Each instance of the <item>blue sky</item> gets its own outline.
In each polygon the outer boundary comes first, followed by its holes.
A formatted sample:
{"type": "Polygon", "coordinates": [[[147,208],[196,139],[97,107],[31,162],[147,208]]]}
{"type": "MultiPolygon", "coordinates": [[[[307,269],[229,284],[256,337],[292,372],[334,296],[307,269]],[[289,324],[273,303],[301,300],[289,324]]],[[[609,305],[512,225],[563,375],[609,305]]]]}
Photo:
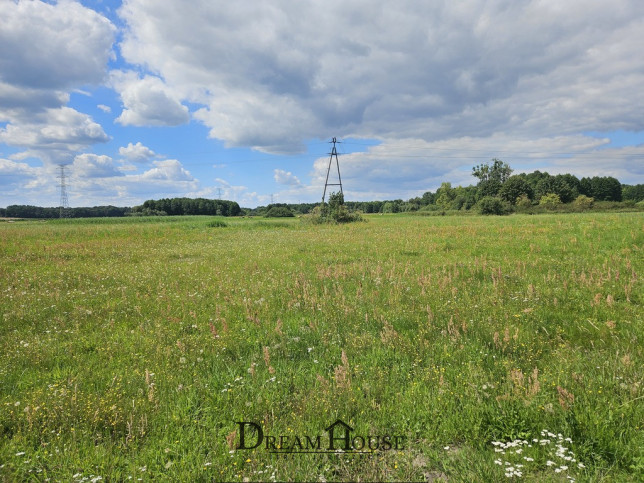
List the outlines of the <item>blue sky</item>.
{"type": "Polygon", "coordinates": [[[116,205],[129,207],[150,199],[179,196],[233,199],[247,208],[274,202],[318,202],[321,198],[332,139],[337,136],[345,195],[348,200],[407,199],[437,188],[444,180],[461,186],[474,183],[470,167],[497,157],[509,163],[517,172],[537,170],[581,176],[614,176],[624,183],[644,183],[644,57],[644,3],[635,0],[597,1],[525,1],[497,0],[437,1],[332,0],[249,2],[153,0],[5,1],[0,4],[0,204],[58,205],[57,165],[66,165],[70,206],[116,205]]]}

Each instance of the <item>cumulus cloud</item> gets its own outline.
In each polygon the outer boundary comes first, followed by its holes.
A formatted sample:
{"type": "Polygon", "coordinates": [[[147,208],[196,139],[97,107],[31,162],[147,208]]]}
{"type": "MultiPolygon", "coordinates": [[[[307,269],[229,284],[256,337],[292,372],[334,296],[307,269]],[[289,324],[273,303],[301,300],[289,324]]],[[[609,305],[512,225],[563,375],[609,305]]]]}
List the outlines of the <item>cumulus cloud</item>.
{"type": "Polygon", "coordinates": [[[122,174],[115,165],[111,157],[104,155],[86,154],[77,155],[71,168],[76,178],[82,177],[85,178],[106,178],[122,176],[122,174]]]}
{"type": "Polygon", "coordinates": [[[147,162],[151,158],[155,156],[155,153],[149,148],[145,146],[140,142],[135,143],[137,144],[128,143],[127,147],[119,147],[119,154],[129,161],[136,162],[147,162]]]}
{"type": "Polygon", "coordinates": [[[210,128],[210,135],[232,146],[249,146],[272,152],[297,151],[299,140],[349,134],[383,139],[412,138],[429,142],[448,138],[485,137],[500,133],[546,137],[574,134],[588,130],[643,130],[644,93],[637,86],[644,82],[644,72],[636,59],[644,39],[644,4],[627,0],[605,3],[576,0],[567,2],[454,1],[346,2],[338,0],[298,3],[296,8],[291,0],[278,0],[269,4],[221,5],[205,0],[196,0],[187,11],[170,0],[128,0],[119,11],[128,28],[120,47],[126,59],[158,74],[180,99],[204,105],[194,116],[210,128]]]}
{"type": "Polygon", "coordinates": [[[155,180],[178,181],[188,181],[190,182],[195,181],[194,177],[186,170],[178,160],[172,159],[159,161],[154,162],[155,168],[148,170],[141,175],[141,180],[155,180]]]}
{"type": "Polygon", "coordinates": [[[87,115],[68,107],[46,109],[37,115],[32,116],[31,120],[8,124],[5,128],[0,129],[0,141],[12,146],[27,148],[24,152],[19,155],[20,158],[33,157],[38,157],[46,162],[67,164],[72,161],[74,153],[94,144],[104,142],[109,139],[100,125],[95,122],[87,115]]]}
{"type": "Polygon", "coordinates": [[[40,1],[0,2],[0,16],[3,20],[3,26],[0,30],[0,43],[3,47],[0,56],[0,71],[2,80],[11,85],[37,89],[50,89],[67,90],[86,83],[100,83],[105,76],[107,59],[112,55],[112,45],[115,28],[106,18],[74,1],[64,0],[54,4],[45,3],[40,1]]]}
{"type": "Polygon", "coordinates": [[[295,186],[301,186],[302,184],[298,177],[287,171],[279,169],[274,169],[274,178],[276,183],[284,185],[295,186]]]}
{"type": "Polygon", "coordinates": [[[166,86],[162,80],[157,77],[147,76],[140,78],[133,72],[112,72],[112,84],[120,94],[124,109],[116,121],[124,125],[145,126],[173,126],[189,122],[189,113],[187,107],[183,106],[170,88],[166,86]]]}
{"type": "Polygon", "coordinates": [[[38,1],[0,2],[0,17],[4,20],[0,32],[0,122],[8,123],[0,131],[0,142],[26,149],[18,155],[19,159],[33,156],[41,158],[44,162],[69,163],[76,152],[98,142],[109,140],[102,128],[87,115],[65,106],[69,99],[69,91],[78,86],[100,83],[105,78],[107,61],[111,57],[115,28],[106,18],[74,1],[64,0],[54,4],[38,1]]]}
{"type": "Polygon", "coordinates": [[[25,163],[20,163],[10,160],[0,158],[0,185],[4,190],[7,186],[35,178],[36,174],[35,169],[25,163]]]}

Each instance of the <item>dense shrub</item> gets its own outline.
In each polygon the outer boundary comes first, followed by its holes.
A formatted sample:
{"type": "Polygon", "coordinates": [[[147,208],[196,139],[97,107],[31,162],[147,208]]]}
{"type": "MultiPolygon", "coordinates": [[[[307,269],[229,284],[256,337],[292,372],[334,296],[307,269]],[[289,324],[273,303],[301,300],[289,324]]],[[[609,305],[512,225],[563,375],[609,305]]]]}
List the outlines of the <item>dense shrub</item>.
{"type": "Polygon", "coordinates": [[[579,209],[584,210],[590,209],[592,208],[594,203],[594,199],[585,195],[579,195],[573,202],[575,207],[579,209]]]}
{"type": "Polygon", "coordinates": [[[293,212],[287,207],[277,206],[273,206],[265,213],[264,217],[294,217],[293,212]]]}
{"type": "Polygon", "coordinates": [[[561,204],[561,200],[558,194],[554,193],[549,193],[544,195],[540,197],[539,205],[544,207],[547,209],[554,209],[561,204]]]}
{"type": "Polygon", "coordinates": [[[510,213],[511,209],[509,205],[498,197],[486,196],[478,201],[476,205],[477,210],[480,214],[485,215],[505,215],[510,213]]]}

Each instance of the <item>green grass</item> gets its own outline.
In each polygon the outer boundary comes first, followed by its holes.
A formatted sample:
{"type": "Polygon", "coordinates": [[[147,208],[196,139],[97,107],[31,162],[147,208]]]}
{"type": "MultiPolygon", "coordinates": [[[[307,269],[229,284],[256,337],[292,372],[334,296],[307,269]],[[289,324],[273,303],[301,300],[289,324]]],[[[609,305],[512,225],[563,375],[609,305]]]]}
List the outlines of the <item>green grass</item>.
{"type": "Polygon", "coordinates": [[[296,219],[271,220],[176,217],[0,223],[0,480],[72,481],[141,479],[188,480],[415,481],[445,477],[452,481],[499,481],[511,466],[529,481],[638,481],[644,471],[643,278],[644,217],[640,213],[491,217],[457,217],[369,216],[366,223],[336,226],[305,224],[296,219]],[[235,421],[256,421],[268,435],[325,435],[324,429],[340,417],[361,435],[404,435],[408,439],[404,451],[377,451],[370,455],[271,455],[263,448],[233,451],[239,440],[235,421]]]}

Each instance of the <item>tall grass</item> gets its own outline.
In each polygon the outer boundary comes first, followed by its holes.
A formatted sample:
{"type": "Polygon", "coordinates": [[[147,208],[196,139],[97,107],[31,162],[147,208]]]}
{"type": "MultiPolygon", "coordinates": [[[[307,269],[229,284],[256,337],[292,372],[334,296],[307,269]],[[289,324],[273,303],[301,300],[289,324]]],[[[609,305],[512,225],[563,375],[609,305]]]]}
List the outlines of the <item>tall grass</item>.
{"type": "Polygon", "coordinates": [[[223,230],[209,217],[112,220],[99,222],[25,222],[0,225],[0,301],[0,480],[115,480],[163,478],[169,480],[419,480],[445,477],[455,481],[496,481],[502,479],[635,481],[644,470],[642,304],[644,225],[641,213],[484,217],[433,217],[371,216],[368,223],[343,226],[309,225],[291,221],[227,220],[223,230]],[[405,434],[406,449],[362,455],[271,455],[263,448],[234,451],[239,439],[237,421],[256,421],[271,435],[318,435],[339,417],[361,434],[405,434]]]}

